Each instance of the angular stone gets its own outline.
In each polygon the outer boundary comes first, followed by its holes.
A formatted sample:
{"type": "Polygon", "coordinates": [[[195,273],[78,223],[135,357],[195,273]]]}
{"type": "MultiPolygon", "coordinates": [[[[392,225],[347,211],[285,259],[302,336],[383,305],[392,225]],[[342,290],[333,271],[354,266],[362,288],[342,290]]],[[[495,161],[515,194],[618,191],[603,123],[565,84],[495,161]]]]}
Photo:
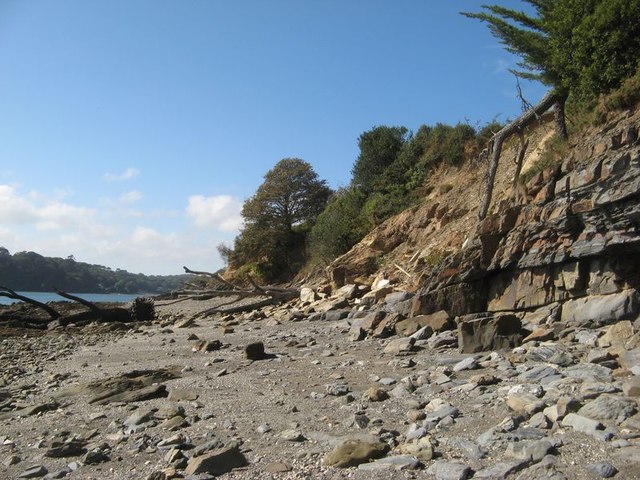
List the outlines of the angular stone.
{"type": "Polygon", "coordinates": [[[255,342],[249,344],[245,346],[244,350],[246,359],[255,361],[262,360],[266,358],[265,350],[263,342],[255,342]]]}
{"type": "Polygon", "coordinates": [[[49,472],[44,466],[40,465],[35,465],[29,467],[20,473],[17,478],[37,478],[45,476],[49,472]]]}
{"type": "Polygon", "coordinates": [[[428,474],[435,476],[436,480],[465,480],[469,478],[472,472],[471,468],[467,465],[461,462],[453,461],[439,460],[429,467],[427,471],[428,474]]]}
{"type": "Polygon", "coordinates": [[[498,350],[505,348],[512,348],[520,345],[524,336],[522,330],[520,321],[516,316],[510,315],[502,315],[494,317],[487,317],[465,321],[461,321],[458,325],[458,345],[461,352],[466,353],[473,353],[485,351],[498,350]]]}
{"type": "Polygon", "coordinates": [[[405,337],[392,340],[386,345],[383,351],[384,353],[397,355],[409,353],[413,350],[413,347],[415,343],[415,339],[409,337],[405,337]]]}
{"type": "Polygon", "coordinates": [[[247,461],[236,445],[231,447],[218,449],[197,457],[194,457],[190,459],[185,470],[185,475],[195,475],[205,473],[216,476],[229,472],[235,468],[243,467],[247,465],[247,461]]]}
{"type": "Polygon", "coordinates": [[[472,370],[478,368],[477,358],[473,355],[462,360],[454,365],[453,370],[455,372],[459,372],[465,370],[472,370]]]}
{"type": "Polygon", "coordinates": [[[591,296],[567,301],[563,304],[561,317],[561,321],[569,325],[578,326],[585,326],[589,325],[598,326],[602,326],[623,320],[634,319],[638,314],[640,310],[640,304],[636,290],[631,289],[615,294],[599,296],[591,296]]]}
{"type": "Polygon", "coordinates": [[[625,397],[609,394],[602,394],[594,400],[584,405],[578,412],[578,414],[595,420],[606,421],[614,421],[620,423],[632,415],[637,412],[637,405],[635,401],[625,397]]]}
{"type": "Polygon", "coordinates": [[[323,457],[323,463],[328,466],[343,468],[357,466],[370,460],[380,458],[389,450],[389,446],[385,443],[379,442],[373,443],[356,440],[347,440],[328,453],[323,457]]]}
{"type": "Polygon", "coordinates": [[[598,346],[602,347],[606,347],[614,345],[623,345],[627,340],[633,336],[634,332],[633,326],[631,321],[625,320],[627,321],[621,321],[609,326],[605,334],[597,340],[598,346]]]}
{"type": "Polygon", "coordinates": [[[308,287],[302,287],[300,291],[300,301],[302,302],[306,302],[311,303],[315,301],[319,298],[316,293],[312,288],[308,287]]]}
{"type": "Polygon", "coordinates": [[[598,421],[573,413],[569,413],[562,421],[562,425],[571,427],[575,430],[581,432],[593,435],[596,434],[597,431],[602,429],[602,424],[598,421]]]}
{"type": "Polygon", "coordinates": [[[510,462],[503,462],[495,464],[491,467],[482,469],[475,472],[473,479],[503,480],[507,479],[509,475],[518,471],[528,464],[526,461],[512,461],[510,462]]]}
{"type": "Polygon", "coordinates": [[[507,405],[515,412],[519,414],[525,414],[529,416],[540,411],[542,411],[545,406],[544,402],[539,399],[532,394],[527,392],[518,392],[509,395],[506,401],[507,405]]]}
{"type": "Polygon", "coordinates": [[[623,352],[619,355],[618,360],[620,366],[629,370],[640,365],[640,348],[634,348],[634,349],[623,352]]]}
{"type": "Polygon", "coordinates": [[[631,397],[640,397],[640,377],[632,377],[626,380],[623,384],[622,390],[625,395],[631,397]]]}
{"type": "Polygon", "coordinates": [[[552,447],[552,444],[546,440],[540,440],[536,441],[531,441],[513,442],[508,445],[505,454],[512,457],[529,462],[536,463],[543,459],[552,447]]]}

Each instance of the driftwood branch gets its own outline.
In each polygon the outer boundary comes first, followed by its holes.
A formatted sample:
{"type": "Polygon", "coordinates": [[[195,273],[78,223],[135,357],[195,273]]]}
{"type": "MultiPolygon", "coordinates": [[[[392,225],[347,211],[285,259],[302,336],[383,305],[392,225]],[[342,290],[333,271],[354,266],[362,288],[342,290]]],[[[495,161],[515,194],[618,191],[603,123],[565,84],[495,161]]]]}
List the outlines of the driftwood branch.
{"type": "Polygon", "coordinates": [[[52,319],[57,319],[61,317],[60,313],[48,305],[17,293],[11,289],[0,285],[0,296],[2,296],[17,300],[19,300],[37,307],[47,312],[52,319]]]}
{"type": "Polygon", "coordinates": [[[562,100],[553,89],[547,93],[540,102],[504,127],[495,134],[490,141],[486,150],[490,158],[490,163],[488,167],[485,190],[478,215],[480,221],[486,217],[491,202],[495,179],[503,143],[509,137],[514,134],[518,134],[524,131],[524,128],[531,124],[547,111],[554,106],[559,110],[563,104],[562,100]]]}
{"type": "Polygon", "coordinates": [[[225,290],[205,290],[193,292],[192,290],[187,298],[217,298],[230,297],[232,300],[194,314],[193,319],[208,316],[215,314],[232,314],[242,312],[249,311],[269,305],[281,303],[299,297],[299,290],[290,288],[285,288],[274,286],[261,286],[250,276],[246,276],[252,287],[246,289],[240,288],[227,281],[217,274],[209,272],[192,270],[185,266],[183,269],[187,273],[206,276],[212,278],[221,282],[231,289],[225,290]],[[228,307],[240,300],[252,298],[255,297],[256,301],[244,303],[242,305],[228,307]]]}

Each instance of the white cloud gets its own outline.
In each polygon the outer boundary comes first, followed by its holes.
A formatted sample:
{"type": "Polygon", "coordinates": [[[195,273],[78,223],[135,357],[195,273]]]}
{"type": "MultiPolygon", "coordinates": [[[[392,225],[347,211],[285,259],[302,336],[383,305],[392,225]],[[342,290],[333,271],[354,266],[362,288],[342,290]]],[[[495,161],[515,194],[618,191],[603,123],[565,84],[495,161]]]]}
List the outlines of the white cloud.
{"type": "MultiPolygon", "coordinates": [[[[12,253],[20,251],[34,251],[44,256],[65,257],[72,255],[79,261],[148,274],[182,274],[182,265],[187,265],[195,269],[214,271],[223,266],[215,247],[220,243],[230,240],[230,234],[199,229],[175,230],[186,213],[178,214],[174,211],[138,212],[138,220],[133,220],[133,209],[127,215],[122,203],[101,201],[96,209],[61,201],[58,192],[47,194],[35,191],[21,192],[14,186],[0,184],[0,246],[6,247],[12,253]]],[[[206,206],[207,215],[202,214],[201,220],[211,221],[221,229],[230,229],[238,225],[240,203],[229,197],[202,198],[195,203],[195,213],[206,206]]],[[[120,199],[134,200],[139,195],[130,192],[120,199]]]]}
{"type": "Polygon", "coordinates": [[[143,197],[142,193],[136,190],[132,190],[123,194],[119,197],[119,201],[124,204],[132,204],[137,202],[143,198],[143,197]]]}
{"type": "Polygon", "coordinates": [[[120,173],[105,173],[102,177],[107,181],[124,181],[132,179],[138,176],[141,173],[138,169],[130,167],[125,170],[124,172],[120,173]]]}
{"type": "Polygon", "coordinates": [[[238,230],[242,224],[241,209],[241,203],[236,199],[227,195],[222,195],[206,197],[202,195],[195,195],[188,198],[187,214],[194,222],[197,227],[212,227],[221,231],[228,232],[233,232],[238,230]]]}

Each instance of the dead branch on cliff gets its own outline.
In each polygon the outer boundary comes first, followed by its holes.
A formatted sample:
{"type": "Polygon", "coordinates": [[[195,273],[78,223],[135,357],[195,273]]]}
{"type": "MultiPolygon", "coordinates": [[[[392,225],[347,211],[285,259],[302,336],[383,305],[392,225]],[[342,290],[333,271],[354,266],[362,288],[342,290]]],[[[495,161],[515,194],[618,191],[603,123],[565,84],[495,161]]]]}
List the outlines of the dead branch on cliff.
{"type": "Polygon", "coordinates": [[[535,122],[542,115],[553,107],[555,110],[555,115],[556,131],[561,138],[566,139],[567,134],[564,118],[564,107],[565,97],[552,90],[544,96],[540,102],[528,110],[497,132],[491,139],[487,147],[480,155],[490,157],[486,180],[485,190],[478,215],[479,221],[486,217],[491,201],[497,169],[503,144],[509,137],[515,134],[523,135],[524,129],[535,122]]]}

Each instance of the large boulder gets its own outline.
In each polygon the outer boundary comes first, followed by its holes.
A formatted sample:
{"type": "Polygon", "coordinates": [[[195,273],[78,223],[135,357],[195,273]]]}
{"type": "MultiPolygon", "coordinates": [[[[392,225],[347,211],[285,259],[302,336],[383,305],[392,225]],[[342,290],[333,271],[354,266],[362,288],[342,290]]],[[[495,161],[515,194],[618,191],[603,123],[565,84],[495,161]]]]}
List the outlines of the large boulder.
{"type": "Polygon", "coordinates": [[[460,351],[464,353],[472,353],[497,350],[508,348],[512,348],[521,344],[526,332],[522,328],[520,319],[514,315],[505,315],[496,316],[489,316],[468,319],[460,318],[458,325],[458,343],[460,351]]]}

